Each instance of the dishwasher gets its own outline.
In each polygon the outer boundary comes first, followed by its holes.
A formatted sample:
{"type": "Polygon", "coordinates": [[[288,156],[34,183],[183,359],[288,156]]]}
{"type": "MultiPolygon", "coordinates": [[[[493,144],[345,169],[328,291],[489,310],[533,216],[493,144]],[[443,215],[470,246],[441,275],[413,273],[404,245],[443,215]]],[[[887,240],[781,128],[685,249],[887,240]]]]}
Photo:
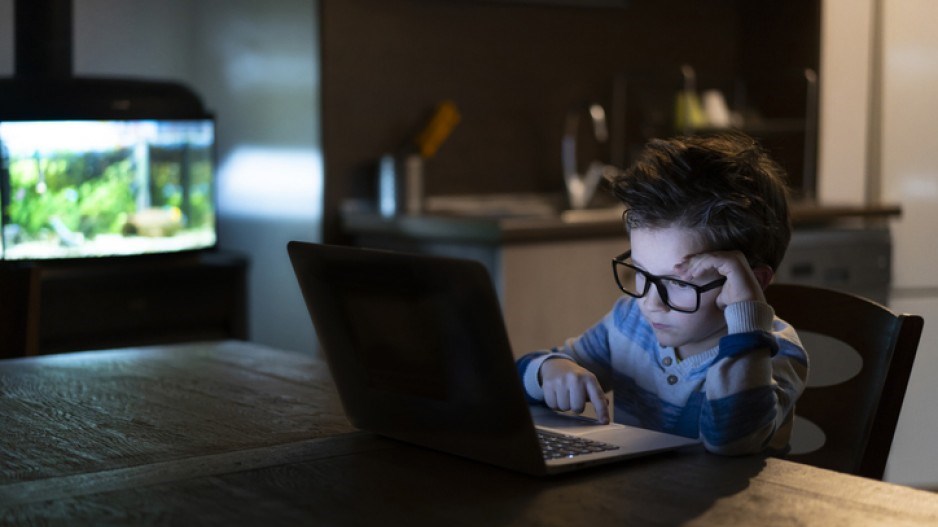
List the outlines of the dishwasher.
{"type": "Polygon", "coordinates": [[[776,283],[793,283],[825,287],[844,291],[868,298],[884,305],[888,305],[891,276],[891,258],[892,246],[890,233],[887,227],[875,228],[834,228],[796,229],[793,233],[790,245],[775,277],[776,283]]]}

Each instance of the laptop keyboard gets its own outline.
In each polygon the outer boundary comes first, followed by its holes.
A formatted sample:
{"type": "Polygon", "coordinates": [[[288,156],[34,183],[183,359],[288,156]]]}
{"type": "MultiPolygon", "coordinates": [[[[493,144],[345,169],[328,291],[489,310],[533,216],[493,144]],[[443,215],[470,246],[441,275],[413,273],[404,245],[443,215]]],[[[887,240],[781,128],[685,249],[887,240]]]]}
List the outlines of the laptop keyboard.
{"type": "Polygon", "coordinates": [[[580,455],[615,450],[620,447],[611,444],[579,437],[549,432],[541,429],[537,429],[537,434],[541,447],[543,456],[545,460],[574,457],[580,455]]]}

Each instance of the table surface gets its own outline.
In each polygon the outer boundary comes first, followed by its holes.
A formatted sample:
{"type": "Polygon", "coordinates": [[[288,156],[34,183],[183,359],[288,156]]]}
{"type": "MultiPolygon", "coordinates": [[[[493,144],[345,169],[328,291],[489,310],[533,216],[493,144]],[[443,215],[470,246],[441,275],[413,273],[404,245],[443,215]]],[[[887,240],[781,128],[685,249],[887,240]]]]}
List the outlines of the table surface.
{"type": "Polygon", "coordinates": [[[667,453],[550,478],[536,478],[355,431],[345,419],[325,364],[314,357],[236,341],[54,355],[0,361],[0,524],[185,524],[448,525],[732,525],[736,524],[861,525],[938,525],[938,494],[760,456],[726,458],[695,449],[667,453]]]}

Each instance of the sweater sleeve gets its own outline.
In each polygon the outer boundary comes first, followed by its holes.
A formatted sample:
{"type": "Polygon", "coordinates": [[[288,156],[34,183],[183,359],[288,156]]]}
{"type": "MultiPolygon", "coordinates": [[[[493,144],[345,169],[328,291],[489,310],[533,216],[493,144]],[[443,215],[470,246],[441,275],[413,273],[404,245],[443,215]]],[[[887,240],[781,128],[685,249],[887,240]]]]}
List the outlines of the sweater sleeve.
{"type": "Polygon", "coordinates": [[[521,378],[526,398],[529,403],[539,403],[544,401],[544,394],[539,375],[540,368],[546,360],[564,358],[562,359],[575,360],[564,353],[558,352],[555,347],[551,352],[545,351],[533,352],[525,355],[516,361],[516,365],[521,378]]]}
{"type": "Polygon", "coordinates": [[[541,350],[526,354],[515,362],[523,384],[525,393],[529,402],[543,402],[544,396],[538,373],[541,366],[546,360],[561,358],[573,361],[592,372],[607,391],[611,383],[612,376],[608,332],[623,304],[620,300],[603,319],[578,337],[568,339],[563,345],[547,350],[541,350]]]}
{"type": "Polygon", "coordinates": [[[798,338],[791,326],[776,318],[771,307],[763,302],[743,302],[727,306],[725,312],[729,333],[720,340],[718,356],[708,370],[705,386],[705,400],[700,417],[700,436],[707,449],[716,453],[731,455],[759,452],[768,449],[782,450],[788,446],[794,403],[804,389],[807,377],[808,360],[798,338]]]}

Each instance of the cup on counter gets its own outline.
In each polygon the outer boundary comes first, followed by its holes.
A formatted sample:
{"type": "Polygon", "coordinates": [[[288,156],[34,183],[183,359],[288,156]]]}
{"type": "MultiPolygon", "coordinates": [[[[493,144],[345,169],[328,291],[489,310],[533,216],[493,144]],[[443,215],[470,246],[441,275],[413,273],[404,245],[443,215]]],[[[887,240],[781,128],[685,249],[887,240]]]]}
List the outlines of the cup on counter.
{"type": "Polygon", "coordinates": [[[415,215],[422,213],[424,201],[423,188],[423,158],[416,154],[410,154],[400,159],[390,154],[385,154],[380,159],[378,165],[378,211],[384,217],[391,217],[402,214],[415,215]]]}

